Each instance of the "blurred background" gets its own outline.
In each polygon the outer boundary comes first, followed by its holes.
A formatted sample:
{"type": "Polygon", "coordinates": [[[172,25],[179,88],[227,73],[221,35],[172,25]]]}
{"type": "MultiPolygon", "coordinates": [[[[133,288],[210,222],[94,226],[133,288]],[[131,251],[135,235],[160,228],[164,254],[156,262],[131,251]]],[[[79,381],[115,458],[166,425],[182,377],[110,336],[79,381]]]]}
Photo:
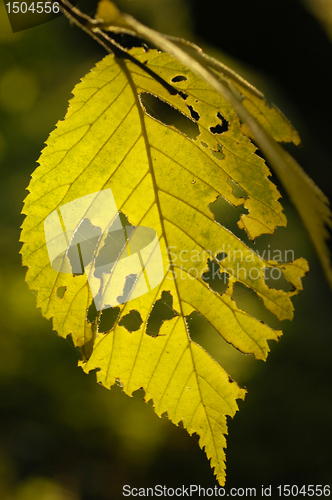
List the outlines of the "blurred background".
{"type": "MultiPolygon", "coordinates": [[[[96,43],[62,17],[41,26],[12,34],[3,3],[0,3],[0,253],[0,420],[0,500],[110,500],[121,498],[122,485],[134,487],[164,485],[171,487],[194,484],[212,488],[217,484],[204,453],[199,447],[195,436],[190,439],[185,430],[157,417],[150,406],[143,404],[140,392],[129,398],[116,386],[110,391],[96,384],[94,374],[86,375],[77,367],[79,355],[68,340],[58,338],[49,322],[43,319],[24,280],[26,270],[21,265],[19,237],[25,191],[45,140],[59,119],[63,119],[73,87],[105,53],[96,43]]],[[[249,390],[245,402],[239,402],[240,412],[230,421],[227,454],[227,487],[256,487],[289,484],[332,484],[331,424],[332,416],[331,371],[332,346],[331,325],[331,294],[311,245],[298,217],[278,183],[288,219],[288,228],[279,228],[271,238],[261,236],[254,247],[259,250],[273,248],[294,250],[295,257],[302,256],[309,260],[310,274],[303,280],[304,290],[294,300],[295,320],[281,324],[264,310],[253,294],[240,287],[235,291],[238,304],[273,327],[283,329],[284,334],[279,344],[271,343],[271,352],[266,363],[242,355],[229,346],[201,319],[194,315],[191,324],[191,337],[206,348],[239,384],[249,390]]],[[[256,84],[290,119],[302,136],[303,148],[288,148],[306,171],[332,200],[331,172],[332,52],[331,38],[332,0],[191,0],[123,0],[117,5],[156,30],[191,39],[256,84]]],[[[237,219],[236,210],[224,214],[225,224],[233,228],[237,219]]],[[[91,14],[96,5],[92,0],[81,0],[78,6],[91,14]]]]}

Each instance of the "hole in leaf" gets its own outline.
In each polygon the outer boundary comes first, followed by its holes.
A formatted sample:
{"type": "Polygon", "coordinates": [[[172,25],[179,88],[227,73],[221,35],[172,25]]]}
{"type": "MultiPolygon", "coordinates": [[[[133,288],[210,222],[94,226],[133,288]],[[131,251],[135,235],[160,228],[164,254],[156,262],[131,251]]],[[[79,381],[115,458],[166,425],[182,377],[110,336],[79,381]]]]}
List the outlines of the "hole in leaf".
{"type": "Polygon", "coordinates": [[[201,141],[201,145],[206,148],[208,148],[208,144],[204,143],[206,142],[201,141]]]}
{"type": "Polygon", "coordinates": [[[181,91],[178,91],[179,96],[184,100],[186,100],[188,96],[188,95],[181,91]]]}
{"type": "Polygon", "coordinates": [[[95,305],[95,301],[93,300],[87,311],[87,317],[86,315],[87,320],[89,323],[93,323],[96,319],[98,315],[98,312],[95,305]]]}
{"type": "Polygon", "coordinates": [[[216,125],[217,126],[210,127],[210,131],[214,134],[221,134],[225,132],[227,132],[229,124],[227,120],[218,112],[217,116],[221,121],[221,123],[216,125]]]}
{"type": "Polygon", "coordinates": [[[249,313],[249,314],[253,314],[253,307],[257,308],[262,306],[262,301],[255,293],[252,289],[237,281],[234,285],[232,298],[235,300],[239,308],[249,313]]]}
{"type": "MultiPolygon", "coordinates": [[[[132,225],[128,221],[127,217],[122,213],[120,212],[111,225],[103,246],[100,250],[95,262],[95,269],[94,276],[100,279],[105,270],[104,266],[116,262],[126,246],[126,235],[130,234],[132,225]],[[114,227],[119,227],[119,219],[121,223],[121,229],[114,229],[114,227]]],[[[111,267],[107,270],[110,271],[111,267]]]]}
{"type": "Polygon", "coordinates": [[[110,307],[110,308],[103,309],[100,320],[99,325],[99,332],[104,333],[110,331],[114,326],[118,318],[120,313],[120,309],[119,307],[115,307],[115,308],[110,307]]]}
{"type": "MultiPolygon", "coordinates": [[[[239,228],[237,224],[242,214],[247,214],[248,210],[241,203],[236,207],[233,205],[222,196],[218,196],[218,197],[213,203],[209,204],[209,208],[213,214],[215,221],[225,227],[241,239],[249,243],[249,239],[247,236],[246,232],[239,228]]],[[[219,248],[227,253],[229,247],[224,247],[222,243],[219,248]]]]}
{"type": "Polygon", "coordinates": [[[191,105],[189,105],[187,106],[190,112],[193,119],[197,121],[200,119],[200,115],[195,111],[191,105]]]}
{"type": "Polygon", "coordinates": [[[214,260],[208,259],[208,265],[209,271],[202,274],[203,280],[208,284],[211,289],[221,295],[225,293],[227,289],[228,285],[228,273],[222,272],[218,263],[214,260]]]}
{"type": "Polygon", "coordinates": [[[197,311],[193,311],[191,314],[185,317],[186,322],[190,335],[191,338],[194,338],[200,331],[204,326],[204,319],[197,311]]]}
{"type": "Polygon", "coordinates": [[[187,77],[183,75],[178,75],[174,77],[173,77],[171,81],[175,83],[183,81],[186,81],[187,79],[187,77]]]}
{"type": "Polygon", "coordinates": [[[216,126],[212,127],[210,127],[210,131],[214,134],[220,134],[224,132],[222,125],[218,124],[216,126]]]}
{"type": "Polygon", "coordinates": [[[119,216],[121,223],[123,227],[128,226],[134,227],[129,221],[127,215],[120,211],[119,212],[119,216]]]}
{"type": "Polygon", "coordinates": [[[191,119],[172,106],[151,94],[147,93],[141,93],[139,97],[142,105],[146,114],[166,125],[175,127],[180,132],[184,134],[191,139],[195,139],[200,133],[199,128],[195,121],[191,119]]]}
{"type": "Polygon", "coordinates": [[[268,287],[273,288],[279,290],[289,291],[293,289],[293,285],[289,282],[287,280],[283,275],[281,270],[279,268],[273,267],[266,267],[264,270],[264,277],[265,283],[268,287]]]}
{"type": "Polygon", "coordinates": [[[249,288],[242,283],[236,282],[234,285],[234,290],[232,296],[233,299],[236,303],[239,308],[255,318],[260,318],[263,322],[267,324],[273,328],[280,328],[280,324],[276,317],[275,317],[273,313],[266,309],[262,300],[251,288],[249,288]]]}
{"type": "Polygon", "coordinates": [[[219,160],[223,160],[225,156],[222,152],[218,150],[218,151],[211,150],[213,156],[219,160]]]}
{"type": "Polygon", "coordinates": [[[84,274],[84,268],[92,261],[93,255],[102,231],[100,227],[92,225],[89,219],[85,218],[81,222],[76,231],[71,241],[67,251],[67,254],[72,267],[72,271],[74,275],[80,275],[84,274]]]}
{"type": "Polygon", "coordinates": [[[233,179],[229,178],[228,177],[227,182],[232,186],[233,190],[233,195],[238,198],[248,199],[248,195],[244,190],[244,189],[239,186],[233,179]]]}
{"type": "Polygon", "coordinates": [[[220,262],[226,258],[227,257],[227,253],[226,253],[222,251],[222,252],[216,255],[216,259],[219,263],[220,262]]]}
{"type": "Polygon", "coordinates": [[[154,337],[158,336],[162,323],[167,320],[170,320],[179,314],[172,308],[173,302],[173,298],[169,291],[163,291],[160,299],[155,302],[147,322],[147,327],[146,331],[147,335],[154,337]]]}
{"type": "Polygon", "coordinates": [[[66,286],[62,286],[58,288],[56,293],[58,298],[61,299],[63,298],[67,289],[67,287],[66,286]]]}
{"type": "Polygon", "coordinates": [[[131,274],[126,277],[126,279],[123,291],[123,295],[117,297],[117,301],[120,303],[124,303],[128,301],[130,296],[131,290],[132,290],[137,279],[137,274],[131,274]]]}
{"type": "Polygon", "coordinates": [[[129,332],[138,331],[140,327],[143,322],[143,321],[140,314],[137,310],[132,310],[120,320],[119,325],[120,326],[124,326],[129,332]]]}

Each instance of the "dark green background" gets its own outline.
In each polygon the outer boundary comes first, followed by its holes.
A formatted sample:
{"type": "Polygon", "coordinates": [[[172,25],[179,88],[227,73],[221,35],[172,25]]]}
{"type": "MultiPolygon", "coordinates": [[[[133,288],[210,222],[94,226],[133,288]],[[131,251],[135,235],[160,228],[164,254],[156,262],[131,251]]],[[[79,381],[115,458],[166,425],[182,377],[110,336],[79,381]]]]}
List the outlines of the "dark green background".
{"type": "MultiPolygon", "coordinates": [[[[151,408],[141,402],[141,394],[129,399],[117,387],[109,391],[97,385],[93,374],[87,376],[77,367],[78,353],[67,340],[59,339],[35,306],[35,297],[24,282],[25,269],[21,267],[19,235],[23,218],[20,214],[28,183],[45,140],[59,119],[63,119],[72,88],[104,54],[104,50],[61,17],[47,24],[16,34],[11,33],[4,9],[0,3],[0,160],[1,164],[0,275],[1,312],[0,317],[0,500],[107,500],[120,498],[123,484],[139,487],[160,484],[170,487],[194,484],[214,487],[216,483],[203,451],[198,448],[197,440],[165,419],[158,419],[151,408]]],[[[194,321],[192,333],[248,392],[245,402],[240,402],[240,411],[229,425],[227,457],[227,488],[268,485],[291,484],[327,484],[332,482],[331,435],[332,410],[331,391],[331,295],[311,245],[296,214],[284,196],[283,202],[289,222],[287,229],[278,229],[272,239],[261,237],[256,247],[289,249],[309,260],[311,271],[304,281],[304,291],[294,299],[295,319],[282,325],[284,336],[278,344],[271,343],[271,352],[266,363],[237,354],[200,320],[194,321]]],[[[330,41],[318,22],[296,0],[219,0],[203,2],[130,0],[121,2],[121,7],[156,29],[212,45],[225,52],[224,60],[228,65],[230,56],[237,58],[233,66],[256,83],[289,116],[303,138],[303,149],[290,148],[302,165],[331,199],[331,99],[332,50],[330,41]]],[[[263,314],[252,293],[238,289],[238,303],[275,327],[279,324],[269,315],[263,314]]],[[[225,224],[234,225],[234,213],[225,214],[225,224]]],[[[90,10],[94,4],[80,2],[82,10],[90,10]]]]}

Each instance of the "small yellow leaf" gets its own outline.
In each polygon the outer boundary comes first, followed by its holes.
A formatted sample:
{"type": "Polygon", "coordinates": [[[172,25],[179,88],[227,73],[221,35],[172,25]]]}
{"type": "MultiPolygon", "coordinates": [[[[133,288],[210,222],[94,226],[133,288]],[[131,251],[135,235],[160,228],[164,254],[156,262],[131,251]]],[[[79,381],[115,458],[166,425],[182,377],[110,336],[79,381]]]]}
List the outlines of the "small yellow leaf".
{"type": "Polygon", "coordinates": [[[114,3],[109,0],[100,0],[98,3],[96,15],[96,19],[101,21],[105,24],[105,28],[108,27],[117,27],[128,28],[127,24],[123,19],[121,13],[118,9],[114,3]]]}

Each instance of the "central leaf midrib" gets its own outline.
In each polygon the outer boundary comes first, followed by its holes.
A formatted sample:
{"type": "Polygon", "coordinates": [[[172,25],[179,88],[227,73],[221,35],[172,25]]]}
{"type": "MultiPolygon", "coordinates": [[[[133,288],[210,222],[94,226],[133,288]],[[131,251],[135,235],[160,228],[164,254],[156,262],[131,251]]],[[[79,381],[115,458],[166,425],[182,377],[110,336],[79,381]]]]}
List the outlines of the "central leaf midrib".
{"type": "MultiPolygon", "coordinates": [[[[158,187],[155,176],[153,163],[149,141],[146,128],[144,113],[141,105],[139,99],[136,87],[126,63],[122,60],[117,60],[118,63],[128,79],[128,82],[132,90],[139,116],[142,130],[142,135],[144,139],[148,162],[153,185],[158,212],[163,235],[165,239],[166,248],[168,249],[168,242],[164,225],[163,215],[159,198],[158,197],[158,187]]],[[[197,372],[194,370],[197,385],[201,401],[204,408],[206,419],[208,423],[210,434],[212,438],[215,454],[218,455],[216,444],[208,414],[205,408],[203,396],[202,395],[197,372]]],[[[176,280],[174,280],[177,296],[178,294],[179,300],[180,312],[187,336],[190,353],[193,366],[195,366],[194,358],[191,347],[191,342],[185,321],[185,318],[182,306],[181,299],[176,280]]],[[[133,372],[132,370],[128,379],[128,386],[133,372]]],[[[170,267],[173,266],[172,261],[169,256],[170,267]]],[[[145,335],[143,331],[141,335],[145,335]]]]}

